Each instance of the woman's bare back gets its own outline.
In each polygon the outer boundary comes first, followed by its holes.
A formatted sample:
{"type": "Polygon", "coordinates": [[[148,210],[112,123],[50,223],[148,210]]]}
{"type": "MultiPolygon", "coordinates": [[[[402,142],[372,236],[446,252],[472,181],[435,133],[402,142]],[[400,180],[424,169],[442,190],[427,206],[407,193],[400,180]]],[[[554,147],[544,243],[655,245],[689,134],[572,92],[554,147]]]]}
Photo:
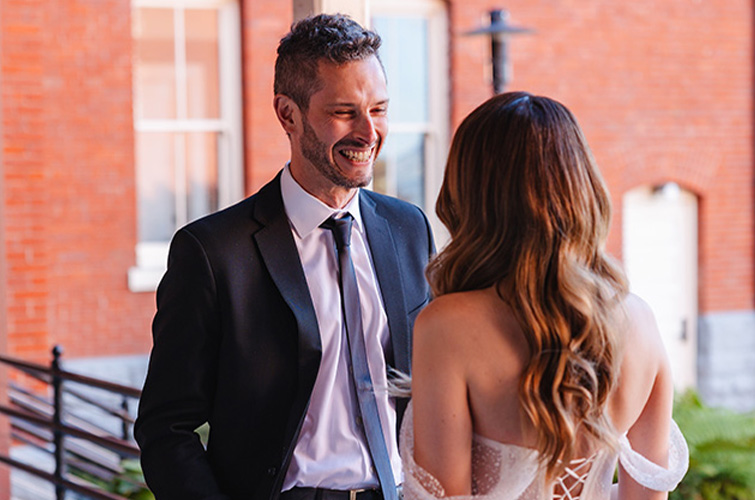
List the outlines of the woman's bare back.
{"type": "MultiPolygon", "coordinates": [[[[413,386],[415,422],[425,422],[415,426],[415,459],[442,482],[449,495],[469,493],[471,445],[473,434],[498,442],[528,448],[536,448],[538,434],[523,412],[519,397],[520,378],[530,356],[528,343],[514,313],[492,287],[484,290],[457,293],[440,296],[422,312],[415,326],[415,345],[413,386]]],[[[665,352],[652,314],[646,304],[631,294],[624,303],[627,319],[622,334],[621,367],[617,383],[609,398],[606,410],[619,435],[627,433],[634,448],[653,462],[666,465],[672,396],[673,390],[665,352]]],[[[650,495],[629,478],[624,477],[622,498],[662,499],[666,494],[650,495]]],[[[580,446],[585,459],[589,459],[596,451],[586,439],[580,446]]]]}

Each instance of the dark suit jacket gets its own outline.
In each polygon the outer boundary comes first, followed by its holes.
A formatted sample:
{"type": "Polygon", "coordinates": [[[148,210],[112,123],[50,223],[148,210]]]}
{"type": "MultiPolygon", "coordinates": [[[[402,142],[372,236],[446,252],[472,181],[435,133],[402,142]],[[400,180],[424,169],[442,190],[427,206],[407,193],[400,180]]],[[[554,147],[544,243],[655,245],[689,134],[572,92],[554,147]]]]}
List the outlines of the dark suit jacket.
{"type": "MultiPolygon", "coordinates": [[[[142,464],[146,480],[158,499],[217,499],[276,500],[308,405],[321,357],[320,338],[315,313],[280,193],[280,175],[254,195],[229,208],[192,223],[177,232],[171,244],[168,268],[157,291],[157,311],[153,324],[154,343],[134,434],[142,450],[142,464]],[[208,447],[205,452],[194,430],[207,420],[211,429],[208,447]]],[[[423,271],[434,248],[428,220],[416,206],[361,189],[360,207],[388,319],[396,369],[409,373],[411,330],[416,315],[430,298],[423,271]]]]}

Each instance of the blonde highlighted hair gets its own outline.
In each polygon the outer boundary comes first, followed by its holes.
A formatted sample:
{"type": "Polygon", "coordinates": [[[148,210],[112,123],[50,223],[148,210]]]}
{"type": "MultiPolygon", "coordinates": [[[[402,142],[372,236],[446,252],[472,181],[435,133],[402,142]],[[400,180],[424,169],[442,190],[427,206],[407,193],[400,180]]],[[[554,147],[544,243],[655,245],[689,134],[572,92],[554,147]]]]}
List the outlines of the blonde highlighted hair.
{"type": "Polygon", "coordinates": [[[496,95],[473,111],[461,124],[454,137],[436,210],[453,239],[428,266],[428,276],[435,295],[497,286],[499,296],[511,306],[527,338],[531,354],[520,381],[520,399],[524,412],[538,432],[538,448],[550,479],[561,472],[567,463],[578,456],[581,439],[616,447],[615,433],[605,414],[607,398],[616,381],[620,349],[619,332],[623,317],[620,305],[628,290],[624,274],[604,252],[611,214],[609,194],[578,123],[568,108],[551,99],[518,92],[496,95]]]}

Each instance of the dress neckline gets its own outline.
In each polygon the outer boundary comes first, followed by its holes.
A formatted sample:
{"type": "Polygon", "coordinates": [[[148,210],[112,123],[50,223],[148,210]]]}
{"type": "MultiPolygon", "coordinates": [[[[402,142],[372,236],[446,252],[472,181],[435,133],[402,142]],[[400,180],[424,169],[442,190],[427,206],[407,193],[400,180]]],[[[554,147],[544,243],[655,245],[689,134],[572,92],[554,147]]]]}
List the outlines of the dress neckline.
{"type": "MultiPolygon", "coordinates": [[[[509,449],[517,451],[520,455],[526,455],[536,457],[538,453],[538,449],[511,443],[506,443],[489,438],[473,432],[473,440],[484,443],[486,445],[492,448],[509,449]]],[[[577,458],[570,461],[569,467],[576,466],[580,466],[586,462],[593,462],[604,450],[598,450],[587,457],[577,458]]]]}
{"type": "Polygon", "coordinates": [[[473,433],[473,439],[495,448],[511,448],[519,450],[523,453],[532,454],[538,454],[538,449],[529,447],[523,445],[519,445],[511,443],[507,443],[495,440],[491,438],[486,437],[476,433],[473,433]]]}

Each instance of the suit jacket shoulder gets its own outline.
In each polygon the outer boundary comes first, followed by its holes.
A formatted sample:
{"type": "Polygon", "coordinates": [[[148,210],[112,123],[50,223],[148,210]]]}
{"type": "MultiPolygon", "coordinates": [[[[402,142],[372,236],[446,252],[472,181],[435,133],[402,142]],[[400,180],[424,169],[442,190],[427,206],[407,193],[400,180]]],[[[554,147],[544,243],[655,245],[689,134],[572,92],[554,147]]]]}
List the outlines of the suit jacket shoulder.
{"type": "Polygon", "coordinates": [[[435,252],[434,241],[430,224],[424,212],[414,204],[386,195],[363,189],[361,201],[363,209],[374,210],[375,214],[387,220],[395,237],[407,237],[414,240],[406,243],[413,245],[425,255],[422,256],[426,259],[435,252]]]}

